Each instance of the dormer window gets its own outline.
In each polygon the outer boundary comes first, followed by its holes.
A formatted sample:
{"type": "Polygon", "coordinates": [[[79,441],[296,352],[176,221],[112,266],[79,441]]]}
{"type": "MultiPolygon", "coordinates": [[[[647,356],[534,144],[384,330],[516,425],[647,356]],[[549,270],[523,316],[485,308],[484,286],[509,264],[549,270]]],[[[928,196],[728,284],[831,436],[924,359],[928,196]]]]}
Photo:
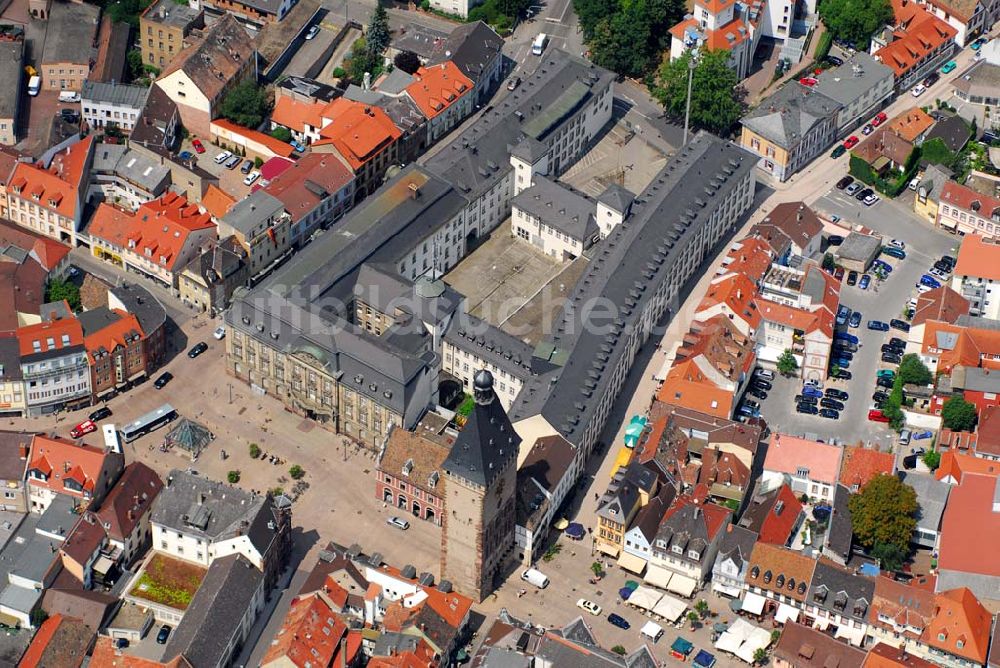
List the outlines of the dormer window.
{"type": "Polygon", "coordinates": [[[681,555],[683,554],[683,548],[679,545],[673,545],[671,549],[673,553],[681,555]]]}
{"type": "Polygon", "coordinates": [[[414,465],[413,458],[409,458],[404,464],[402,468],[402,475],[407,476],[411,473],[414,465]]]}
{"type": "Polygon", "coordinates": [[[947,632],[943,630],[938,634],[938,641],[942,642],[946,641],[947,637],[947,632]]]}
{"type": "Polygon", "coordinates": [[[696,550],[689,550],[687,554],[688,558],[694,560],[700,560],[700,553],[696,550]]]}
{"type": "Polygon", "coordinates": [[[760,571],[759,567],[755,565],[756,566],[753,566],[750,572],[750,575],[752,579],[756,579],[760,575],[760,571]]]}
{"type": "Polygon", "coordinates": [[[785,583],[785,577],[783,574],[779,574],[776,579],[775,582],[777,587],[783,587],[785,583]]]}
{"type": "Polygon", "coordinates": [[[804,478],[808,477],[809,469],[805,467],[798,467],[796,473],[796,477],[804,478]]]}
{"type": "Polygon", "coordinates": [[[768,584],[771,582],[772,578],[772,572],[769,570],[764,573],[763,580],[764,584],[768,584]]]}
{"type": "Polygon", "coordinates": [[[660,549],[666,549],[666,543],[664,540],[660,539],[656,541],[656,547],[660,549]]]}

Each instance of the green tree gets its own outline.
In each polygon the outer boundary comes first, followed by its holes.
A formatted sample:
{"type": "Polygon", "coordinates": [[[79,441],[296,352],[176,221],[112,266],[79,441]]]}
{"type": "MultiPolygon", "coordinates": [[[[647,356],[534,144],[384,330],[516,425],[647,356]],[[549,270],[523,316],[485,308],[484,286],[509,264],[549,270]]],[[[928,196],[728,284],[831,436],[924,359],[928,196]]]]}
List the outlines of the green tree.
{"type": "Polygon", "coordinates": [[[753,657],[753,662],[756,664],[763,664],[767,659],[767,654],[766,649],[758,647],[754,652],[753,657]]]}
{"type": "Polygon", "coordinates": [[[611,650],[614,653],[623,656],[628,652],[623,646],[619,644],[612,647],[611,650]]]}
{"type": "Polygon", "coordinates": [[[902,384],[928,385],[932,383],[933,379],[933,375],[916,354],[907,354],[902,357],[897,374],[902,384]]]}
{"type": "Polygon", "coordinates": [[[870,550],[877,544],[883,545],[883,550],[887,550],[887,546],[894,546],[905,555],[909,550],[910,539],[916,526],[916,516],[918,505],[914,489],[904,483],[895,475],[880,474],[867,483],[858,494],[852,496],[849,501],[853,531],[860,545],[870,550]]]}
{"type": "Polygon", "coordinates": [[[592,572],[594,573],[596,577],[600,577],[603,575],[604,571],[600,563],[596,561],[592,563],[591,568],[592,572]]]}
{"type": "Polygon", "coordinates": [[[117,0],[111,1],[109,0],[104,3],[96,3],[105,5],[105,12],[113,22],[124,22],[129,24],[134,29],[138,29],[139,25],[139,16],[152,2],[152,0],[117,0]]]}
{"type": "Polygon", "coordinates": [[[286,143],[290,142],[293,138],[290,130],[283,126],[278,126],[271,130],[270,135],[276,139],[286,143]]]}
{"type": "Polygon", "coordinates": [[[48,618],[48,613],[43,609],[39,607],[32,610],[29,617],[31,622],[32,626],[37,627],[44,623],[48,618]]]}
{"type": "Polygon", "coordinates": [[[250,443],[249,448],[249,454],[252,459],[258,459],[261,454],[261,449],[257,443],[250,443]]]}
{"type": "Polygon", "coordinates": [[[126,55],[128,77],[130,81],[135,81],[144,78],[145,74],[144,65],[142,58],[142,52],[138,49],[130,49],[126,55]]]}
{"type": "Polygon", "coordinates": [[[709,605],[706,600],[702,599],[695,604],[694,609],[703,620],[708,614],[709,612],[709,605]]]}
{"type": "Polygon", "coordinates": [[[953,396],[944,403],[941,414],[944,427],[956,431],[971,431],[976,422],[977,414],[975,405],[966,401],[961,396],[953,396]]]}
{"type": "Polygon", "coordinates": [[[831,271],[835,270],[836,266],[835,258],[832,253],[825,253],[823,257],[822,263],[822,267],[824,270],[831,271]]]}
{"type": "Polygon", "coordinates": [[[892,21],[893,13],[889,0],[821,0],[818,10],[826,28],[838,39],[854,43],[858,49],[867,49],[872,35],[881,28],[892,21]]]}
{"type": "Polygon", "coordinates": [[[923,454],[922,459],[925,465],[932,471],[937,469],[940,465],[941,455],[939,451],[935,450],[929,450],[923,454]]]}
{"type": "Polygon", "coordinates": [[[378,2],[370,20],[366,35],[369,49],[374,53],[380,55],[384,52],[389,45],[390,41],[390,33],[387,12],[380,2],[378,2]]]}
{"type": "MultiPolygon", "coordinates": [[[[724,133],[732,127],[743,113],[742,92],[735,74],[728,66],[729,53],[723,50],[709,50],[701,54],[692,77],[690,117],[693,125],[707,129],[718,134],[724,133]]],[[[658,84],[653,93],[662,104],[667,114],[678,120],[684,120],[687,101],[689,65],[692,55],[688,52],[676,60],[665,62],[660,69],[658,84]]]]}
{"type": "Polygon", "coordinates": [[[419,57],[416,53],[406,50],[402,50],[394,57],[393,62],[395,67],[409,74],[413,74],[420,68],[421,64],[419,57]]]}
{"type": "Polygon", "coordinates": [[[924,142],[920,148],[922,161],[931,164],[936,164],[941,165],[947,168],[952,168],[957,158],[956,154],[951,151],[940,137],[935,137],[924,142]]]}
{"type": "Polygon", "coordinates": [[[589,44],[591,48],[591,57],[595,63],[622,75],[630,77],[639,77],[647,72],[651,64],[651,55],[646,47],[651,37],[649,25],[642,12],[640,3],[634,3],[626,10],[617,13],[603,20],[596,26],[589,44]]]}
{"type": "Polygon", "coordinates": [[[778,372],[784,376],[793,376],[798,370],[798,364],[794,355],[790,349],[785,349],[779,357],[776,364],[778,372]]]}
{"type": "Polygon", "coordinates": [[[382,71],[382,62],[381,55],[369,48],[366,38],[359,38],[352,46],[351,53],[344,63],[347,75],[352,81],[359,84],[363,81],[365,73],[369,73],[373,79],[382,71]]]}
{"type": "Polygon", "coordinates": [[[295,464],[290,467],[289,471],[289,475],[292,479],[297,480],[303,478],[305,474],[305,470],[298,464],[295,464]]]}
{"type": "Polygon", "coordinates": [[[899,570],[903,566],[909,555],[908,549],[904,549],[897,545],[888,543],[884,543],[878,542],[870,549],[870,556],[876,559],[880,562],[882,569],[889,570],[899,570]]]}
{"type": "Polygon", "coordinates": [[[67,301],[70,307],[74,311],[79,311],[81,307],[81,303],[79,286],[72,282],[67,280],[57,278],[49,281],[46,286],[46,293],[45,298],[47,302],[67,301]]]}
{"type": "Polygon", "coordinates": [[[251,128],[257,128],[263,121],[269,110],[268,100],[265,90],[249,78],[235,86],[224,98],[219,108],[220,115],[244,127],[251,128]]]}
{"type": "Polygon", "coordinates": [[[234,484],[239,483],[241,476],[241,472],[238,470],[230,470],[227,475],[227,479],[229,483],[234,484]]]}

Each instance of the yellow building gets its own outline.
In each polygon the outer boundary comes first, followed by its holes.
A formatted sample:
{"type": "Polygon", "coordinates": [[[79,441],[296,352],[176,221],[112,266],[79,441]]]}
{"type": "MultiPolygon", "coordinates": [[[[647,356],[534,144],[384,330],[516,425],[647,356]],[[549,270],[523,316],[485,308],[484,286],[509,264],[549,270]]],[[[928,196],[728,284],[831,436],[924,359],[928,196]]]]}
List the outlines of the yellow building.
{"type": "Polygon", "coordinates": [[[140,17],[140,45],[143,63],[162,70],[168,65],[175,55],[185,47],[191,32],[204,26],[202,11],[190,7],[186,4],[180,5],[172,0],[157,0],[148,7],[140,17]]]}
{"type": "Polygon", "coordinates": [[[656,494],[658,487],[658,480],[654,472],[636,461],[627,466],[619,468],[606,491],[599,501],[597,513],[598,519],[598,527],[594,538],[596,549],[617,558],[623,548],[625,535],[639,510],[649,503],[651,497],[656,494]]]}
{"type": "Polygon", "coordinates": [[[936,165],[930,165],[918,182],[916,195],[914,199],[914,211],[924,220],[931,225],[936,225],[941,191],[944,185],[950,178],[948,173],[936,165]]]}

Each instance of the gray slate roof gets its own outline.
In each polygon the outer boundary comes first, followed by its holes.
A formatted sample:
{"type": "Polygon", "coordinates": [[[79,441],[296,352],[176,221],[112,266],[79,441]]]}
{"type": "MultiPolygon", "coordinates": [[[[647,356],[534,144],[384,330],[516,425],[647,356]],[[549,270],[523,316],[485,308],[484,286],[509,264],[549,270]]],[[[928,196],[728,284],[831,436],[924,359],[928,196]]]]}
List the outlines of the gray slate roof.
{"type": "Polygon", "coordinates": [[[829,521],[825,542],[825,548],[846,559],[850,556],[853,537],[851,515],[848,504],[850,493],[846,486],[838,484],[835,490],[832,507],[833,511],[829,521]]]}
{"type": "Polygon", "coordinates": [[[509,160],[509,148],[529,136],[548,145],[554,133],[581,110],[592,97],[602,94],[613,83],[614,75],[610,72],[558,49],[549,48],[534,73],[524,81],[520,87],[495,105],[487,108],[473,123],[441,150],[428,159],[422,160],[429,170],[457,187],[462,192],[474,200],[490,189],[512,169],[509,160]]]}
{"type": "Polygon", "coordinates": [[[748,563],[752,551],[757,539],[757,534],[750,530],[736,524],[729,524],[726,529],[720,542],[718,554],[716,560],[718,564],[730,558],[740,570],[748,563]]]}
{"type": "Polygon", "coordinates": [[[81,97],[83,102],[89,101],[124,106],[138,109],[142,108],[150,92],[150,87],[126,84],[85,81],[82,86],[81,97]]]}
{"type": "Polygon", "coordinates": [[[937,122],[928,133],[924,141],[928,141],[937,138],[941,139],[948,148],[953,152],[958,152],[964,147],[971,137],[972,133],[964,119],[960,116],[956,115],[944,119],[937,122]]]}
{"type": "Polygon", "coordinates": [[[817,606],[832,613],[841,615],[857,622],[866,622],[868,610],[874,598],[875,583],[873,578],[857,575],[850,570],[821,559],[817,561],[807,596],[807,604],[817,606]]]}
{"type": "Polygon", "coordinates": [[[70,2],[52,3],[48,19],[43,48],[40,61],[42,65],[62,63],[85,64],[92,63],[96,55],[94,44],[101,8],[89,4],[70,2]]]}
{"type": "Polygon", "coordinates": [[[901,471],[896,473],[902,481],[914,489],[919,507],[917,515],[917,528],[937,533],[940,529],[943,515],[952,486],[947,483],[936,480],[933,476],[901,471]]]}
{"type": "Polygon", "coordinates": [[[124,283],[109,289],[109,305],[114,306],[120,306],[130,313],[136,316],[145,334],[149,336],[165,324],[166,320],[166,311],[158,299],[144,287],[137,284],[124,283]]]}
{"type": "Polygon", "coordinates": [[[472,353],[522,381],[539,371],[533,369],[533,349],[530,345],[501,329],[468,313],[463,312],[453,319],[444,335],[444,340],[456,348],[472,353]]]}
{"type": "MultiPolygon", "coordinates": [[[[2,41],[0,45],[0,89],[7,91],[20,91],[21,85],[24,75],[22,64],[24,45],[23,41],[2,41]]],[[[0,118],[9,119],[14,118],[20,104],[20,94],[6,94],[0,97],[0,118]]]]}
{"type": "Polygon", "coordinates": [[[894,78],[894,71],[865,52],[859,52],[846,60],[843,65],[824,71],[816,77],[819,82],[812,88],[846,107],[868,94],[881,83],[892,82],[894,78]]]}
{"type": "Polygon", "coordinates": [[[792,149],[800,143],[803,137],[824,120],[834,118],[843,105],[827,95],[792,81],[761,102],[759,106],[741,119],[742,126],[786,149],[792,149]]]}
{"type": "Polygon", "coordinates": [[[541,222],[562,232],[571,238],[584,243],[599,231],[595,218],[596,203],[585,195],[559,182],[552,181],[544,176],[535,175],[533,185],[517,194],[512,200],[512,207],[520,210],[531,216],[538,218],[541,222]]]}
{"type": "Polygon", "coordinates": [[[597,201],[620,213],[628,213],[630,207],[636,196],[631,191],[616,183],[612,183],[602,192],[597,201]]]}
{"type": "Polygon", "coordinates": [[[239,231],[249,238],[253,230],[270,217],[279,215],[284,209],[283,202],[264,190],[259,189],[235,204],[226,214],[223,219],[226,224],[239,231]]]}
{"type": "Polygon", "coordinates": [[[12,336],[0,337],[0,381],[4,382],[17,381],[23,379],[20,363],[20,352],[19,343],[16,337],[12,336]]]}
{"type": "Polygon", "coordinates": [[[451,32],[440,49],[431,58],[432,65],[450,59],[468,78],[477,83],[491,60],[500,56],[504,41],[491,27],[482,21],[478,21],[460,25],[451,32]]]}
{"type": "Polygon", "coordinates": [[[855,261],[866,262],[877,253],[882,244],[880,240],[876,237],[856,232],[850,232],[836,252],[837,257],[855,261]]]}
{"type": "Polygon", "coordinates": [[[268,527],[267,523],[274,518],[273,501],[269,495],[253,494],[240,488],[175,469],[167,477],[165,485],[153,503],[150,521],[166,528],[201,537],[210,541],[219,541],[241,534],[247,534],[251,542],[261,554],[266,554],[276,532],[268,527]]]}
{"type": "MultiPolygon", "coordinates": [[[[667,275],[669,268],[690,252],[689,245],[698,230],[715,212],[724,193],[707,194],[706,189],[690,187],[693,182],[705,184],[725,178],[724,189],[753,171],[756,161],[750,153],[704,132],[699,134],[671,159],[633,204],[627,224],[619,225],[601,245],[567,298],[567,305],[591,303],[598,297],[629,308],[611,328],[620,333],[640,328],[636,320],[667,275]]],[[[571,442],[579,443],[611,381],[609,369],[616,369],[627,348],[627,336],[609,334],[608,327],[591,327],[581,308],[563,312],[552,335],[536,347],[535,355],[560,367],[528,380],[510,410],[514,421],[542,413],[548,423],[571,442]],[[605,369],[594,377],[596,362],[605,369]]]]}
{"type": "Polygon", "coordinates": [[[242,555],[234,554],[213,561],[179,624],[170,637],[165,651],[164,660],[171,660],[181,654],[194,666],[212,666],[221,665],[228,644],[238,632],[244,614],[253,602],[255,594],[262,584],[263,574],[242,555]]]}
{"type": "Polygon", "coordinates": [[[442,465],[447,473],[485,487],[489,486],[497,476],[517,455],[521,439],[514,429],[493,389],[493,378],[489,371],[479,371],[474,378],[475,396],[476,403],[465,425],[455,441],[448,456],[442,465]]]}

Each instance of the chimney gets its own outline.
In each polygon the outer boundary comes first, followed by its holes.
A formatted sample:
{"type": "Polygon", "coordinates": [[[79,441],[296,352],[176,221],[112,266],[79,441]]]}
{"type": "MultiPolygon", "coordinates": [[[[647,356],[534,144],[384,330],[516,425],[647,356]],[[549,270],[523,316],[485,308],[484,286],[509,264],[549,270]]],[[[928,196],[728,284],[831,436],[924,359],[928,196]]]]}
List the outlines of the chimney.
{"type": "Polygon", "coordinates": [[[27,459],[29,452],[29,445],[26,443],[21,443],[19,446],[19,457],[22,459],[27,459]]]}
{"type": "Polygon", "coordinates": [[[203,505],[206,499],[205,493],[199,492],[197,502],[199,506],[203,505]]]}
{"type": "Polygon", "coordinates": [[[341,638],[340,645],[339,653],[340,657],[340,668],[347,668],[346,653],[347,641],[346,634],[345,632],[345,636],[341,638]]]}

